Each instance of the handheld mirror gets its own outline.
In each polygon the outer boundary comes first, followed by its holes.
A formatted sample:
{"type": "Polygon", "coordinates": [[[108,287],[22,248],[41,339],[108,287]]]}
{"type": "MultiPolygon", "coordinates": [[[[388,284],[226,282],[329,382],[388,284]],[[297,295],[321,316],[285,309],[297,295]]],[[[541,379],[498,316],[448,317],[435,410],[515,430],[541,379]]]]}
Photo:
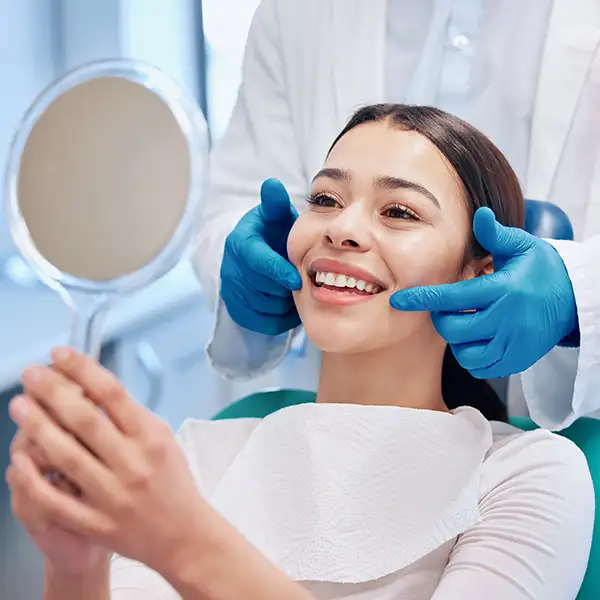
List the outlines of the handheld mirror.
{"type": "Polygon", "coordinates": [[[157,279],[177,264],[192,240],[206,178],[208,146],[207,125],[198,105],[164,74],[146,65],[129,61],[113,61],[90,64],[71,72],[44,91],[28,111],[16,133],[9,155],[7,170],[6,214],[16,247],[44,282],[59,293],[72,311],[71,344],[80,351],[98,356],[102,320],[107,310],[120,296],[136,291],[157,279]]]}

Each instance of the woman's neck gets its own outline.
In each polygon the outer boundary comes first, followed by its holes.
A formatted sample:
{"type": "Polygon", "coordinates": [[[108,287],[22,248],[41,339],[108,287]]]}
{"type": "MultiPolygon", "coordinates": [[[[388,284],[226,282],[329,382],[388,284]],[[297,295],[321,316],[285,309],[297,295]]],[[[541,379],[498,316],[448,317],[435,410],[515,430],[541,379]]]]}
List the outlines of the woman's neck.
{"type": "Polygon", "coordinates": [[[317,398],[317,402],[390,406],[447,411],[442,398],[441,377],[444,348],[443,342],[430,339],[415,342],[406,340],[400,345],[390,348],[357,354],[341,354],[323,353],[317,398]]]}

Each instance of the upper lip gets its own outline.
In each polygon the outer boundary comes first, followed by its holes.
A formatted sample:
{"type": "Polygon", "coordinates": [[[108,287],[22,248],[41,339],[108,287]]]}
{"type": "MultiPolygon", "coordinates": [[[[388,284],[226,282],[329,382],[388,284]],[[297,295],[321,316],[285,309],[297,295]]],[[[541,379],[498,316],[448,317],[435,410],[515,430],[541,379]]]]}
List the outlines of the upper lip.
{"type": "Polygon", "coordinates": [[[387,289],[387,285],[383,281],[367,270],[354,265],[342,262],[337,260],[325,258],[315,259],[311,264],[308,272],[311,277],[317,272],[330,272],[338,274],[348,275],[358,280],[362,280],[366,283],[373,283],[383,289],[387,289]]]}

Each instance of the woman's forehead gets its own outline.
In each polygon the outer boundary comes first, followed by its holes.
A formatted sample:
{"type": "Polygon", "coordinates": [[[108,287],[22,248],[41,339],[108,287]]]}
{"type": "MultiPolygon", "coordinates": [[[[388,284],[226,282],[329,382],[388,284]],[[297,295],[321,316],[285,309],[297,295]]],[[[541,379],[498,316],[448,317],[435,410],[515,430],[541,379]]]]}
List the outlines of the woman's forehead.
{"type": "Polygon", "coordinates": [[[330,152],[324,166],[343,170],[350,174],[350,184],[371,185],[376,178],[382,176],[400,177],[420,184],[429,189],[436,195],[443,197],[460,195],[461,187],[454,169],[437,147],[424,136],[414,131],[406,131],[382,122],[362,124],[351,130],[340,139],[330,152]]]}

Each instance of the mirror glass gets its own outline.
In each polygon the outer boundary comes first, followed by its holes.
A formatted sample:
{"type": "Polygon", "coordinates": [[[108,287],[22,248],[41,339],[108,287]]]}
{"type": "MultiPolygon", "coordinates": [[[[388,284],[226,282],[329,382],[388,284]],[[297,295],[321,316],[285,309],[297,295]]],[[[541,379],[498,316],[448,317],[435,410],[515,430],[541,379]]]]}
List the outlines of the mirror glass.
{"type": "Polygon", "coordinates": [[[60,293],[73,311],[73,334],[71,342],[82,351],[94,354],[99,350],[100,322],[107,309],[118,297],[147,285],[165,273],[180,260],[193,237],[206,177],[208,138],[206,122],[197,104],[164,74],[148,66],[128,61],[112,61],[88,65],[70,73],[44,91],[29,110],[17,132],[11,149],[7,171],[7,213],[12,236],[19,251],[43,280],[60,293]]]}

